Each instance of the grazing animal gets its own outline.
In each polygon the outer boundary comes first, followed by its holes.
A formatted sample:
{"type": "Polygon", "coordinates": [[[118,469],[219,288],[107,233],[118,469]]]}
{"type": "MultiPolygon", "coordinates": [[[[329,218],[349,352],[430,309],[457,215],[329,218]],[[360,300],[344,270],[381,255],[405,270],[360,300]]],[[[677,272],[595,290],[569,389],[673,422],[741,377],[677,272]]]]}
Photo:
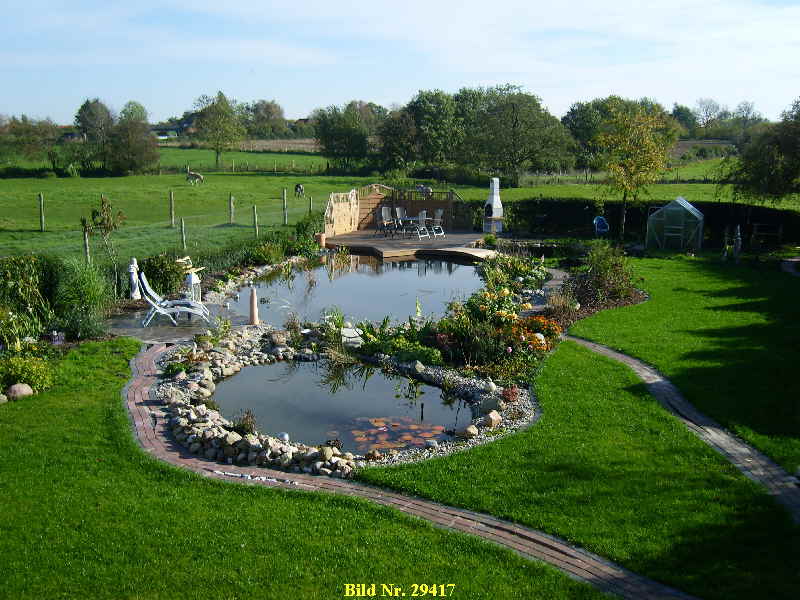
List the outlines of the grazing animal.
{"type": "Polygon", "coordinates": [[[191,171],[187,169],[187,181],[190,185],[194,185],[198,183],[204,183],[204,178],[201,174],[191,171]]]}
{"type": "Polygon", "coordinates": [[[304,188],[302,184],[299,183],[295,185],[294,191],[295,197],[304,197],[304,188]]]}

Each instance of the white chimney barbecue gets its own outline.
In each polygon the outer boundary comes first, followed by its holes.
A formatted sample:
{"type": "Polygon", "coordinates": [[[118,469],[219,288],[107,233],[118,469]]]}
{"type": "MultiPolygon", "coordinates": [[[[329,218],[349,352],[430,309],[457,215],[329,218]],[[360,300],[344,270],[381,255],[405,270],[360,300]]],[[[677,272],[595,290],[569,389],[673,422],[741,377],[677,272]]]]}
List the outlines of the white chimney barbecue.
{"type": "Polygon", "coordinates": [[[502,233],[503,223],[503,207],[500,198],[499,187],[500,189],[499,178],[494,177],[490,181],[490,192],[484,207],[483,233],[502,233]]]}

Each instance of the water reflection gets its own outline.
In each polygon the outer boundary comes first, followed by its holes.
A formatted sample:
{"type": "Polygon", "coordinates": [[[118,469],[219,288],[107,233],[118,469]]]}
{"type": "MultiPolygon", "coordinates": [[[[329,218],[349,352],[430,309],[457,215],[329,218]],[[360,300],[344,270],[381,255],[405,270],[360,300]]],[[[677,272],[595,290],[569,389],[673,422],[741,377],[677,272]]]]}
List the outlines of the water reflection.
{"type": "Polygon", "coordinates": [[[439,389],[414,380],[383,372],[374,366],[360,363],[347,364],[324,361],[320,363],[283,363],[247,368],[218,385],[215,396],[224,416],[230,418],[249,408],[254,412],[260,431],[273,435],[279,431],[288,431],[294,440],[317,444],[332,438],[340,438],[346,450],[365,452],[371,449],[384,451],[393,448],[422,447],[428,439],[446,440],[451,437],[445,433],[467,425],[473,416],[469,406],[439,389]]]}
{"type": "MultiPolygon", "coordinates": [[[[289,312],[294,312],[303,320],[317,320],[324,309],[335,306],[340,308],[349,321],[358,321],[363,319],[378,320],[389,314],[393,320],[402,321],[415,314],[416,300],[420,300],[424,315],[439,317],[443,315],[449,302],[465,298],[480,287],[481,283],[474,266],[439,260],[410,260],[382,261],[370,256],[332,254],[275,270],[258,280],[260,297],[268,300],[260,306],[261,320],[280,326],[289,312]]],[[[231,301],[231,310],[243,315],[249,315],[249,294],[242,294],[240,301],[231,301]]]]}

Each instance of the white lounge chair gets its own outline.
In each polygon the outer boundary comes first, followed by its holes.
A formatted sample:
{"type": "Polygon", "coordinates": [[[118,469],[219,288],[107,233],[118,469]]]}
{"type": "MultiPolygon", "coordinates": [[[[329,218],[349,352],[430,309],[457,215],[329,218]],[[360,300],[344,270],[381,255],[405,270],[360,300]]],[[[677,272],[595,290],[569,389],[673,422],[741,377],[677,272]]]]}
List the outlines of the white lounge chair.
{"type": "Polygon", "coordinates": [[[426,225],[427,217],[427,210],[421,210],[418,214],[411,226],[411,231],[417,234],[420,240],[424,237],[431,238],[429,233],[426,225]]]}
{"type": "Polygon", "coordinates": [[[162,314],[166,316],[172,321],[173,325],[177,326],[177,322],[173,315],[177,316],[183,312],[190,315],[194,314],[209,322],[208,316],[198,309],[190,306],[163,306],[155,303],[153,299],[149,295],[145,293],[144,298],[151,306],[151,310],[143,321],[142,326],[146,328],[157,314],[162,314]]]}
{"type": "Polygon", "coordinates": [[[432,225],[430,229],[434,237],[439,236],[446,237],[442,226],[444,209],[435,209],[432,225]]]}
{"type": "Polygon", "coordinates": [[[158,294],[151,288],[144,272],[139,272],[139,278],[144,297],[151,305],[151,309],[143,322],[143,326],[146,327],[155,315],[159,313],[169,316],[173,323],[177,324],[171,315],[184,312],[190,315],[195,314],[209,322],[210,312],[202,303],[189,300],[169,300],[165,299],[158,294]]]}

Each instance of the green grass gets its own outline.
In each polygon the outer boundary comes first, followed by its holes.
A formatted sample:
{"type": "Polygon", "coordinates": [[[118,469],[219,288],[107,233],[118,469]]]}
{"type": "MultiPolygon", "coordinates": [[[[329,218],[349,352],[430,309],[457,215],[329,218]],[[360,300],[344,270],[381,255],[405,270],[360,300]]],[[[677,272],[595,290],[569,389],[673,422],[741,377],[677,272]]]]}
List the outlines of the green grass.
{"type": "MultiPolygon", "coordinates": [[[[180,244],[180,231],[169,226],[169,190],[174,191],[176,222],[179,228],[180,218],[185,218],[188,250],[252,237],[252,206],[257,205],[261,229],[282,224],[282,189],[287,188],[290,224],[308,212],[308,196],[312,196],[315,210],[323,210],[329,193],[346,191],[368,182],[364,179],[340,177],[293,177],[247,174],[210,174],[203,185],[191,186],[179,175],[52,179],[0,179],[0,255],[34,252],[50,252],[65,255],[82,254],[82,234],[79,223],[81,216],[89,216],[92,209],[99,207],[100,194],[107,195],[115,209],[123,211],[128,221],[113,235],[120,257],[151,255],[180,244]],[[38,192],[44,193],[47,232],[39,233],[38,192]],[[235,196],[235,225],[228,225],[228,198],[231,193],[235,196]],[[296,182],[304,183],[307,199],[294,199],[293,188],[296,182]]],[[[102,252],[98,244],[95,253],[102,252]]]]}
{"type": "Polygon", "coordinates": [[[110,342],[85,344],[71,353],[60,367],[58,387],[44,394],[0,407],[0,562],[4,598],[342,598],[344,583],[362,582],[393,583],[409,588],[412,583],[456,584],[455,598],[600,598],[601,594],[544,565],[527,561],[510,552],[467,536],[439,530],[426,523],[362,500],[319,494],[291,492],[213,481],[161,463],[144,454],[133,442],[119,392],[129,374],[128,361],[139,347],[131,340],[118,339],[110,342]]]}
{"type": "MultiPolygon", "coordinates": [[[[318,172],[325,169],[327,161],[321,154],[277,152],[253,152],[229,151],[222,154],[220,168],[226,171],[264,170],[281,172],[294,171],[313,171],[318,172]]],[[[217,171],[215,160],[215,153],[209,149],[184,149],[172,147],[159,147],[160,159],[159,164],[163,167],[168,167],[184,169],[187,163],[192,170],[204,173],[208,171],[217,171]]]]}
{"type": "Polygon", "coordinates": [[[535,384],[542,411],[541,421],[527,430],[471,450],[419,464],[363,471],[364,481],[400,489],[442,502],[489,513],[556,534],[638,572],[707,599],[796,598],[800,565],[800,531],[791,525],[787,514],[759,487],[748,480],[659,406],[628,368],[566,341],[548,358],[535,384]]]}
{"type": "Polygon", "coordinates": [[[599,313],[574,325],[570,333],[603,343],[653,365],[674,382],[692,404],[793,472],[800,466],[800,386],[797,376],[800,341],[800,280],[763,265],[737,265],[699,258],[695,259],[646,259],[634,261],[636,273],[645,278],[644,285],[652,299],[642,304],[599,313]]]}

